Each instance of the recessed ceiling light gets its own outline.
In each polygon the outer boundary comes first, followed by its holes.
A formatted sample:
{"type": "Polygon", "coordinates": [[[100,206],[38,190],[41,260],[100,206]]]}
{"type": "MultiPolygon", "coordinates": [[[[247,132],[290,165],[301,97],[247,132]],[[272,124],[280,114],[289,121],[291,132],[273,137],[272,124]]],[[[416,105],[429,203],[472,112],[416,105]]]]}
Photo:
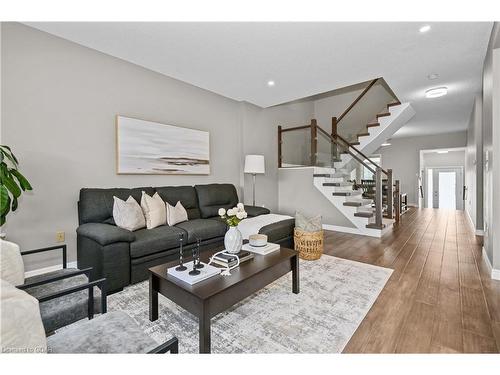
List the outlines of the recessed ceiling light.
{"type": "Polygon", "coordinates": [[[389,146],[392,144],[388,142],[383,143],[381,145],[382,147],[389,146]]]}
{"type": "Polygon", "coordinates": [[[446,95],[448,91],[447,87],[436,87],[438,88],[433,88],[425,91],[425,94],[426,98],[435,98],[440,97],[446,95]]]}
{"type": "Polygon", "coordinates": [[[446,150],[440,150],[442,151],[437,151],[438,154],[446,154],[450,151],[446,150]]]}
{"type": "Polygon", "coordinates": [[[267,83],[268,86],[271,87],[275,86],[275,81],[271,80],[270,79],[267,83]]]}
{"type": "Polygon", "coordinates": [[[424,33],[430,30],[431,28],[431,26],[429,25],[425,25],[421,27],[420,27],[419,31],[420,33],[424,33]]]}
{"type": "Polygon", "coordinates": [[[434,80],[438,78],[439,76],[439,74],[435,73],[431,73],[433,74],[430,74],[426,77],[430,80],[434,80]]]}

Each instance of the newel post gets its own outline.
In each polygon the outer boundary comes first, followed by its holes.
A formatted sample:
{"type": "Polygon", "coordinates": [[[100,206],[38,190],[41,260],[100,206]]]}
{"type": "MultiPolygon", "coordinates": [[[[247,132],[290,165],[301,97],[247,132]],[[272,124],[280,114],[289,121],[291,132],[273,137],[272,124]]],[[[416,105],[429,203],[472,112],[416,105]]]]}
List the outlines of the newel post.
{"type": "MultiPolygon", "coordinates": [[[[336,135],[337,137],[337,117],[332,117],[332,124],[331,135],[332,139],[337,140],[336,135]]],[[[337,144],[336,142],[332,142],[331,145],[331,149],[332,157],[333,159],[337,159],[339,158],[337,144]]],[[[333,160],[332,162],[332,168],[333,166],[333,160]]]]}
{"type": "Polygon", "coordinates": [[[311,156],[310,160],[311,166],[315,166],[317,161],[317,123],[316,119],[311,119],[310,130],[311,128],[311,156]]]}
{"type": "Polygon", "coordinates": [[[382,229],[383,221],[383,199],[382,172],[380,167],[377,167],[375,177],[376,175],[375,192],[375,221],[376,227],[382,229]]]}
{"type": "Polygon", "coordinates": [[[400,192],[400,182],[399,180],[395,180],[395,189],[394,194],[395,200],[394,198],[395,214],[395,220],[398,224],[400,220],[401,211],[400,192]]]}
{"type": "Polygon", "coordinates": [[[393,219],[394,215],[393,206],[394,195],[393,180],[393,173],[392,169],[388,169],[387,172],[387,216],[389,219],[393,219]]]}
{"type": "Polygon", "coordinates": [[[282,166],[282,126],[278,126],[278,168],[281,168],[282,166]]]}

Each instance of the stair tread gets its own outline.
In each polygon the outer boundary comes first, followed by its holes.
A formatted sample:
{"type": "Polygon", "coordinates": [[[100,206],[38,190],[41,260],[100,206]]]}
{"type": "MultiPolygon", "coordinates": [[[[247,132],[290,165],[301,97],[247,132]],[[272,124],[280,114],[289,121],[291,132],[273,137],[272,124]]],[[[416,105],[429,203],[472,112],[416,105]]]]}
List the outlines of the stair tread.
{"type": "Polygon", "coordinates": [[[333,192],[332,195],[335,196],[353,196],[359,195],[363,194],[357,191],[341,191],[339,192],[333,192]]]}
{"type": "Polygon", "coordinates": [[[387,108],[394,106],[402,105],[401,104],[401,102],[397,101],[399,102],[395,102],[389,103],[387,104],[387,108]]]}
{"type": "Polygon", "coordinates": [[[380,123],[376,122],[371,123],[367,124],[367,126],[368,128],[373,127],[381,126],[380,125],[380,123]]]}
{"type": "Polygon", "coordinates": [[[380,113],[376,115],[377,118],[382,117],[390,116],[392,114],[389,112],[383,112],[385,113],[380,113]]]}
{"type": "Polygon", "coordinates": [[[369,218],[373,217],[375,213],[366,211],[364,212],[358,212],[354,213],[354,216],[358,217],[369,218]]]}
{"type": "Polygon", "coordinates": [[[366,228],[373,229],[382,229],[386,227],[385,223],[380,226],[376,225],[378,224],[372,223],[370,223],[366,225],[366,228]]]}
{"type": "Polygon", "coordinates": [[[324,185],[322,186],[330,186],[339,187],[352,186],[353,184],[349,182],[327,182],[322,184],[324,185]]]}

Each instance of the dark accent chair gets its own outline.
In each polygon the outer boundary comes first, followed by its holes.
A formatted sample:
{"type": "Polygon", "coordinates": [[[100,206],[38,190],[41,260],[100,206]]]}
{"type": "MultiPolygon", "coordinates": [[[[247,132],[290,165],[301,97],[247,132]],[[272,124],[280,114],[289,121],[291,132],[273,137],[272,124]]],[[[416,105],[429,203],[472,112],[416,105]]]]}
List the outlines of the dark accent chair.
{"type": "MultiPolygon", "coordinates": [[[[233,208],[239,201],[236,189],[233,184],[208,184],[206,185],[186,186],[149,187],[125,189],[121,188],[103,189],[86,188],[81,190],[78,204],[79,224],[77,231],[77,259],[79,268],[92,267],[91,279],[106,278],[109,292],[119,291],[126,285],[139,282],[147,279],[149,268],[178,258],[178,240],[182,236],[187,252],[195,246],[197,239],[202,241],[202,251],[222,245],[227,226],[218,216],[218,208],[233,208]],[[189,220],[171,227],[166,225],[151,229],[143,229],[131,232],[115,226],[112,215],[114,195],[125,201],[130,195],[139,203],[142,190],[151,195],[157,192],[163,200],[174,206],[179,200],[187,211],[189,220]]],[[[293,235],[294,219],[265,226],[260,232],[268,235],[269,241],[293,248],[293,235]]],[[[270,213],[268,209],[260,207],[244,206],[250,217],[270,213]]]]}
{"type": "Polygon", "coordinates": [[[178,353],[178,339],[174,337],[163,344],[159,345],[142,330],[135,322],[135,321],[124,312],[120,311],[114,311],[100,316],[92,320],[70,327],[55,334],[47,338],[47,348],[49,353],[141,353],[160,354],[170,352],[171,354],[178,353]]]}
{"type": "Polygon", "coordinates": [[[89,282],[91,268],[81,269],[67,269],[67,250],[66,245],[59,245],[50,247],[20,252],[22,256],[56,250],[62,250],[62,269],[26,278],[24,284],[16,286],[39,300],[40,313],[46,333],[50,333],[60,328],[85,318],[93,319],[94,313],[105,313],[107,308],[105,279],[99,279],[89,282]],[[98,288],[94,294],[94,287],[98,288]]]}

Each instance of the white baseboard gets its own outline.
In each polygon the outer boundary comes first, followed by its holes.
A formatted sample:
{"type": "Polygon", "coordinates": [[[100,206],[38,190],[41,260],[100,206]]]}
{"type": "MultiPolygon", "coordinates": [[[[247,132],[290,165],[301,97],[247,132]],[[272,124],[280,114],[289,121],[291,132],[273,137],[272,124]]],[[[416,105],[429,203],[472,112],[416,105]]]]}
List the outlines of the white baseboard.
{"type": "Polygon", "coordinates": [[[375,229],[366,228],[365,230],[360,230],[362,229],[341,226],[326,224],[322,224],[323,229],[328,230],[340,232],[353,234],[366,236],[380,238],[382,235],[382,231],[375,229]]]}
{"type": "MultiPolygon", "coordinates": [[[[25,276],[26,278],[46,273],[55,271],[61,269],[62,269],[62,265],[54,265],[56,266],[51,266],[25,272],[25,276]]],[[[77,263],[76,261],[74,262],[69,262],[67,265],[68,268],[75,268],[77,267],[77,263]]]]}
{"type": "Polygon", "coordinates": [[[476,235],[480,236],[484,236],[484,230],[482,230],[476,229],[475,232],[476,235]]]}
{"type": "Polygon", "coordinates": [[[496,269],[493,269],[493,268],[489,259],[486,253],[484,246],[482,248],[482,257],[487,267],[492,279],[496,280],[500,280],[500,270],[496,269]]]}

